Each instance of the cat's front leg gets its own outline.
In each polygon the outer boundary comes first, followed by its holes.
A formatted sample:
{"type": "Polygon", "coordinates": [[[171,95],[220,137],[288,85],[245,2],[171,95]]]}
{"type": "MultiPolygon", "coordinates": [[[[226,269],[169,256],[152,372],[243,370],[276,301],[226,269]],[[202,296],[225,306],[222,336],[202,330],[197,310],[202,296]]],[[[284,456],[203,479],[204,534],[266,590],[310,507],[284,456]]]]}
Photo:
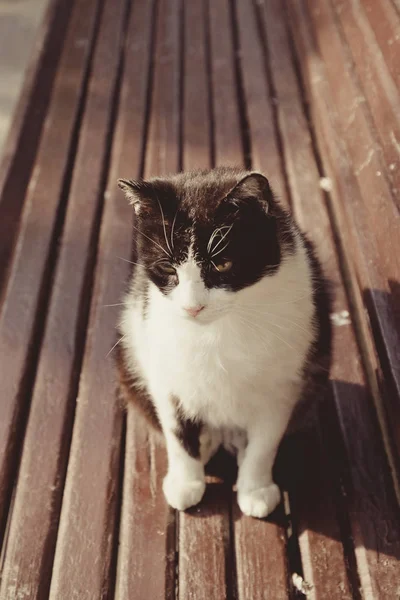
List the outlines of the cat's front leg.
{"type": "Polygon", "coordinates": [[[180,409],[178,399],[172,396],[159,402],[157,408],[166,442],[168,458],[168,471],[163,483],[164,494],[169,505],[178,510],[184,510],[199,503],[204,494],[206,484],[205,483],[204,465],[201,456],[201,442],[200,437],[202,428],[201,424],[184,418],[180,409]]]}
{"type": "Polygon", "coordinates": [[[239,507],[244,514],[259,518],[265,517],[275,509],[280,501],[280,491],[272,478],[272,470],[278,447],[287,426],[289,415],[285,414],[268,415],[268,419],[262,420],[250,426],[247,432],[248,440],[247,446],[238,456],[239,471],[237,483],[237,494],[239,507]]]}

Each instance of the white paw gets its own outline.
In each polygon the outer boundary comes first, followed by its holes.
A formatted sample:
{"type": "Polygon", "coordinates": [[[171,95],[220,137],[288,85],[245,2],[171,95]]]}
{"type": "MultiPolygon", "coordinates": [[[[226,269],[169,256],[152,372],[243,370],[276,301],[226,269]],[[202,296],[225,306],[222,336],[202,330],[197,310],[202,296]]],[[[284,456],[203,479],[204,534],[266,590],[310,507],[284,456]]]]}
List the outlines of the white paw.
{"type": "Polygon", "coordinates": [[[268,486],[245,492],[238,490],[238,503],[242,512],[246,515],[258,518],[263,518],[267,516],[276,508],[280,501],[280,490],[276,484],[273,483],[268,486]]]}
{"type": "Polygon", "coordinates": [[[167,474],[163,483],[163,490],[167,501],[170,506],[178,510],[185,510],[199,503],[203,497],[206,485],[204,480],[182,480],[167,474]]]}

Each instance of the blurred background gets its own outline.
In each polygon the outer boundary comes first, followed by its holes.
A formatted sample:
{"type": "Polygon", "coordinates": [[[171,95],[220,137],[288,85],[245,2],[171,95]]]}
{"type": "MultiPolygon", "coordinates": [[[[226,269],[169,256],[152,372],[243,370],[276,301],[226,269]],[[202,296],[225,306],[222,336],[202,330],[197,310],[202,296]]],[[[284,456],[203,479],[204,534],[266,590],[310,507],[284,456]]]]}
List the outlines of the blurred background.
{"type": "Polygon", "coordinates": [[[50,0],[0,0],[0,127],[0,160],[3,153],[5,140],[8,133],[13,114],[23,83],[25,74],[34,45],[35,39],[41,24],[47,6],[50,0]]]}

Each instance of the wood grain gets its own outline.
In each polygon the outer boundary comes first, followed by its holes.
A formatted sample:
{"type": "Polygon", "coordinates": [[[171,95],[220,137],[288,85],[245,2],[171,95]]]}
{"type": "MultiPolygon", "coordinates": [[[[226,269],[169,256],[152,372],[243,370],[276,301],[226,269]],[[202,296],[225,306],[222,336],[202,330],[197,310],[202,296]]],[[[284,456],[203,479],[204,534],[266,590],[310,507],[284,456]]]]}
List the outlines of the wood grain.
{"type": "Polygon", "coordinates": [[[400,41],[400,14],[390,0],[379,0],[377,3],[372,0],[362,0],[362,4],[372,28],[382,54],[398,89],[400,86],[400,68],[399,63],[400,41]]]}
{"type": "Polygon", "coordinates": [[[178,144],[180,125],[180,30],[181,4],[180,0],[162,0],[158,8],[158,14],[156,36],[156,50],[154,58],[154,76],[145,167],[145,176],[173,173],[179,169],[179,144],[178,144]]]}
{"type": "Polygon", "coordinates": [[[212,127],[210,110],[211,104],[208,57],[206,21],[206,11],[205,2],[202,0],[198,2],[189,2],[184,5],[184,71],[182,75],[183,79],[183,166],[185,170],[211,167],[212,143],[211,135],[212,127]]]}
{"type": "MultiPolygon", "coordinates": [[[[400,140],[400,94],[383,55],[375,38],[373,28],[366,15],[362,5],[341,1],[335,3],[336,14],[339,20],[354,63],[359,81],[362,87],[359,94],[354,98],[354,103],[362,105],[370,111],[384,156],[384,175],[389,178],[391,185],[391,191],[399,207],[400,204],[400,145],[397,140],[400,140]]],[[[400,43],[400,26],[398,26],[399,32],[399,40],[392,39],[397,45],[397,51],[399,55],[400,43]]],[[[375,4],[378,8],[380,2],[375,4]]]]}
{"type": "Polygon", "coordinates": [[[17,244],[0,315],[0,361],[2,372],[0,384],[1,407],[0,426],[0,525],[4,518],[18,454],[24,417],[29,401],[29,388],[35,366],[36,342],[38,335],[37,317],[43,320],[41,313],[44,309],[51,266],[51,258],[55,251],[53,238],[61,208],[64,180],[68,172],[69,153],[73,147],[74,128],[77,122],[96,23],[97,1],[77,2],[64,46],[42,137],[24,206],[17,244]],[[82,40],[80,44],[76,45],[76,39],[82,40]]]}
{"type": "Polygon", "coordinates": [[[241,136],[237,89],[234,64],[235,60],[231,22],[230,4],[228,0],[207,0],[210,37],[211,70],[213,109],[213,115],[215,143],[215,164],[232,165],[243,164],[243,152],[241,136]]]}
{"type": "Polygon", "coordinates": [[[83,341],[82,328],[86,328],[86,318],[82,311],[88,302],[90,291],[92,253],[96,239],[98,214],[101,203],[104,162],[108,149],[108,134],[114,94],[117,83],[125,0],[106,5],[95,52],[85,111],[82,123],[63,234],[60,244],[59,258],[46,323],[25,438],[1,588],[5,599],[29,589],[31,598],[44,597],[49,588],[58,521],[69,449],[68,444],[70,439],[81,348],[83,341]],[[30,544],[22,543],[28,537],[30,544]]]}

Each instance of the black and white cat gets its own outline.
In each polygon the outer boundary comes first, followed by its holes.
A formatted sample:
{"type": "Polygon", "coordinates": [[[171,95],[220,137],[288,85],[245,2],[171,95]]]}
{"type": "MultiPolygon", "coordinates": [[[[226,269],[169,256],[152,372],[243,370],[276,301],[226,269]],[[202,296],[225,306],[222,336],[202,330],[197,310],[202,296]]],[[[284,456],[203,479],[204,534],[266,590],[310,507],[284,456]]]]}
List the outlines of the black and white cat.
{"type": "Polygon", "coordinates": [[[329,314],[330,304],[325,282],[311,245],[273,195],[264,175],[231,168],[219,168],[142,181],[120,180],[119,184],[135,209],[135,265],[126,297],[119,328],[122,338],[118,349],[120,380],[125,396],[132,397],[155,426],[162,429],[165,437],[169,466],[164,482],[164,493],[170,506],[182,510],[199,503],[205,490],[204,466],[221,444],[236,452],[239,468],[237,484],[239,506],[244,514],[265,518],[280,501],[280,492],[272,477],[272,468],[280,441],[310,394],[310,385],[326,381],[329,366],[331,333],[329,314]]]}

